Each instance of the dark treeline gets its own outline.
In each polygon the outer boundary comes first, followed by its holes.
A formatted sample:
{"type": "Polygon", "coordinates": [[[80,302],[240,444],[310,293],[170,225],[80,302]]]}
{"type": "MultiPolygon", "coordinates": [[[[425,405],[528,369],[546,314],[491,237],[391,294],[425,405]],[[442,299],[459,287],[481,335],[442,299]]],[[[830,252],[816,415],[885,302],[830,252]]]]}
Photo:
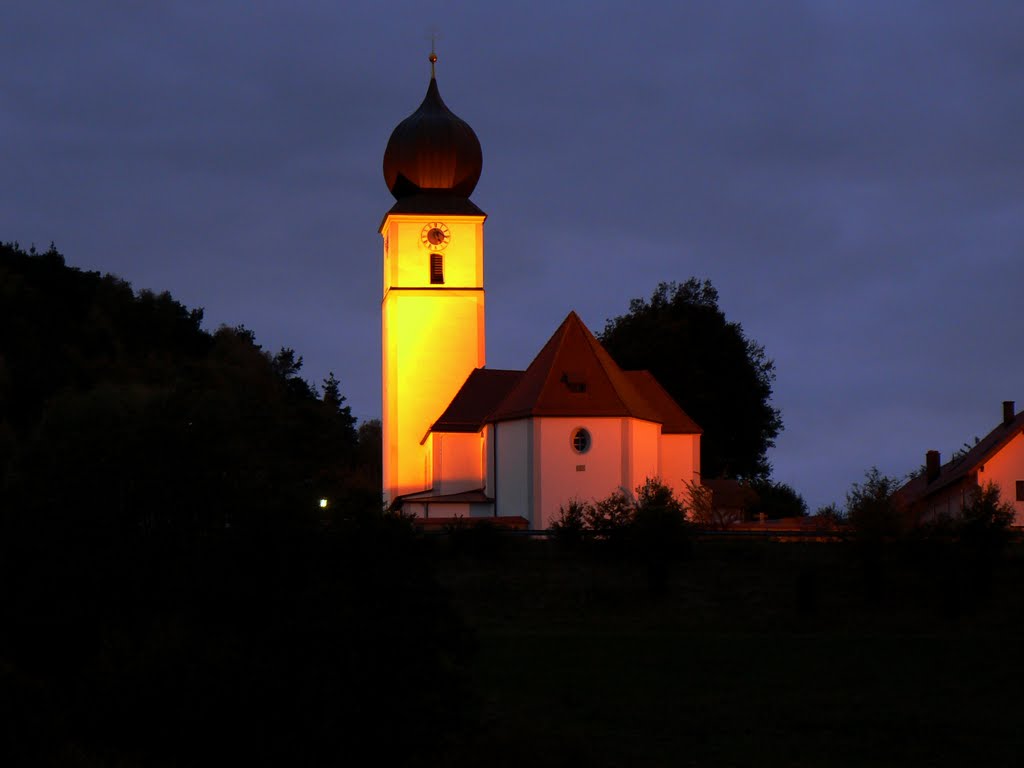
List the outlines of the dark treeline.
{"type": "Polygon", "coordinates": [[[350,764],[365,749],[384,762],[422,761],[441,752],[444,735],[457,727],[466,703],[462,655],[470,643],[417,549],[408,523],[381,511],[379,423],[356,426],[333,373],[319,392],[300,377],[301,357],[289,349],[266,353],[243,327],[203,331],[201,310],[189,310],[166,293],[135,292],[121,278],[69,268],[55,248],[40,253],[0,245],[0,618],[0,711],[4,712],[0,763],[61,765],[350,764]]]}
{"type": "Polygon", "coordinates": [[[301,524],[320,513],[315,501],[324,496],[351,509],[379,503],[379,457],[372,425],[364,425],[365,445],[361,454],[356,425],[333,376],[325,382],[322,398],[300,375],[301,358],[289,348],[272,355],[260,348],[246,328],[222,328],[211,334],[201,328],[202,310],[189,310],[166,293],[134,292],[124,280],[66,267],[57,250],[35,255],[4,245],[0,251],[0,506],[25,524],[60,521],[61,526],[200,529],[301,524]]]}

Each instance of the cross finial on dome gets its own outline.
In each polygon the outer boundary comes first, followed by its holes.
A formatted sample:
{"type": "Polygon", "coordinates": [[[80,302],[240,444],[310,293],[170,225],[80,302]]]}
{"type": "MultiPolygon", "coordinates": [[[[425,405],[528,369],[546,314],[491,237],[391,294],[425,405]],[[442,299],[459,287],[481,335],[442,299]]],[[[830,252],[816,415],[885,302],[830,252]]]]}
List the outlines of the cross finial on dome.
{"type": "Polygon", "coordinates": [[[431,78],[435,79],[435,65],[438,59],[435,50],[435,46],[438,33],[434,32],[431,35],[431,52],[429,58],[431,65],[431,78]]]}

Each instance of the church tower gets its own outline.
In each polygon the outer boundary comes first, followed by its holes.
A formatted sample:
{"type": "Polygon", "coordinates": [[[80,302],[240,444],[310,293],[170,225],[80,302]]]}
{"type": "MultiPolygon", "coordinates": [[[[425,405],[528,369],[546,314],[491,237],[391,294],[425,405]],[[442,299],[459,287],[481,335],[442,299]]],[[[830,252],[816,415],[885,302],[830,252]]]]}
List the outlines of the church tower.
{"type": "Polygon", "coordinates": [[[485,365],[485,331],[483,273],[483,226],[486,216],[469,198],[483,170],[481,146],[472,128],[450,111],[442,100],[434,76],[435,54],[431,54],[431,79],[421,106],[394,129],[383,157],[384,178],[397,203],[386,214],[379,230],[383,240],[382,362],[383,489],[386,503],[392,503],[401,496],[433,488],[431,428],[474,369],[485,365]]]}

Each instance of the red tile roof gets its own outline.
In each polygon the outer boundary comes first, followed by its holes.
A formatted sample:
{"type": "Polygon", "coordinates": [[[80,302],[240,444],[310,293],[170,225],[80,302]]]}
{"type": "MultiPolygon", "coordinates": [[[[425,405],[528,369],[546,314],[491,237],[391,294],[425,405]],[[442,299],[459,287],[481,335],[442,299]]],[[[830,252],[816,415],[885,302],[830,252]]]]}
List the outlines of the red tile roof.
{"type": "Polygon", "coordinates": [[[692,418],[688,416],[678,404],[649,371],[625,371],[626,375],[643,396],[654,408],[660,414],[663,434],[699,434],[703,431],[692,418]]]}
{"type": "Polygon", "coordinates": [[[524,372],[476,368],[430,430],[440,432],[477,432],[487,423],[537,416],[628,416],[658,423],[665,434],[699,434],[702,430],[678,405],[648,371],[623,371],[573,311],[567,317],[524,372]]]}
{"type": "Polygon", "coordinates": [[[575,312],[570,313],[527,369],[517,384],[490,417],[489,421],[500,421],[536,416],[630,416],[660,423],[661,418],[656,409],[642,397],[635,386],[585,326],[575,312]]]}
{"type": "Polygon", "coordinates": [[[432,489],[420,492],[404,495],[400,497],[402,503],[447,504],[482,503],[493,503],[495,499],[486,495],[483,489],[478,489],[449,494],[440,495],[432,494],[432,489]]]}
{"type": "Polygon", "coordinates": [[[483,211],[467,198],[427,192],[422,192],[418,194],[401,198],[395,203],[385,216],[384,220],[391,214],[421,214],[425,213],[451,215],[480,216],[487,216],[483,211]]]}
{"type": "Polygon", "coordinates": [[[735,479],[725,477],[705,479],[700,483],[712,493],[712,505],[717,508],[725,508],[746,509],[758,500],[758,495],[748,486],[735,479]]]}
{"type": "Polygon", "coordinates": [[[468,378],[447,408],[432,426],[430,431],[443,432],[477,432],[483,427],[488,417],[508,394],[523,375],[522,371],[479,368],[471,372],[468,378]]]}

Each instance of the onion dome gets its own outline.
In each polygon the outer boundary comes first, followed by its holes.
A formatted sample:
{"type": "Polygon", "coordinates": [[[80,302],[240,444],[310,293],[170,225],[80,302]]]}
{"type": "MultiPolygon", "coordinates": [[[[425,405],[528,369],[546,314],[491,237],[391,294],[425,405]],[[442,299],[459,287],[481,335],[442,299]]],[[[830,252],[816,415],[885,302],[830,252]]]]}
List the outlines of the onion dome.
{"type": "MultiPolygon", "coordinates": [[[[425,98],[417,110],[399,124],[392,133],[383,157],[383,173],[389,189],[395,198],[400,200],[421,193],[427,193],[466,198],[472,193],[480,177],[482,166],[482,153],[480,143],[472,128],[453,113],[442,101],[433,71],[425,98]]],[[[432,70],[437,56],[431,55],[432,70]]]]}

